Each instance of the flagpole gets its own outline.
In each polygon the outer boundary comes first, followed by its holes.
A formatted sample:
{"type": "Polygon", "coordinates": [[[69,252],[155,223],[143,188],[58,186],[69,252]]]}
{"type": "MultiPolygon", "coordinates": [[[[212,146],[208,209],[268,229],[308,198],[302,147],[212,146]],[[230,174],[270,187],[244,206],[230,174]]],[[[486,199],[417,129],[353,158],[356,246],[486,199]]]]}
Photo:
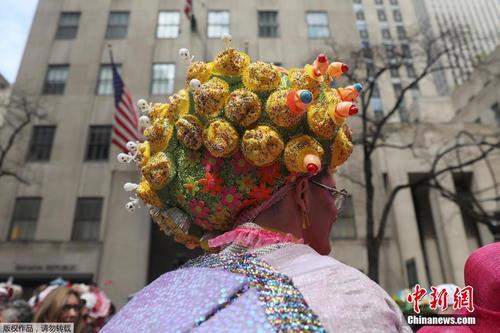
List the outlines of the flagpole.
{"type": "Polygon", "coordinates": [[[107,44],[108,49],[109,53],[110,60],[112,65],[114,65],[114,58],[113,53],[112,46],[111,44],[107,44]]]}

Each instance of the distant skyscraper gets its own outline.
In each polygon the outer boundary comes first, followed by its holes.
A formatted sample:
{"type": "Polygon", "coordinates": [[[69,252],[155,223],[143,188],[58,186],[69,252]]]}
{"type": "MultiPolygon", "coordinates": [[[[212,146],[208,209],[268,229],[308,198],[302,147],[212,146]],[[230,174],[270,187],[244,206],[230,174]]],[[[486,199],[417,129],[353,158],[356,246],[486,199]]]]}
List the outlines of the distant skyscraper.
{"type": "MultiPolygon", "coordinates": [[[[416,14],[421,28],[426,31],[427,37],[438,36],[451,31],[465,29],[468,33],[462,33],[450,39],[456,45],[449,45],[455,51],[448,53],[446,61],[453,68],[449,74],[447,86],[451,88],[460,84],[469,77],[475,65],[483,58],[494,50],[496,46],[500,44],[500,2],[496,0],[477,0],[473,1],[461,0],[441,0],[437,1],[425,0],[413,0],[416,14]]],[[[434,79],[442,82],[435,84],[445,93],[442,79],[435,76],[434,79]]]]}

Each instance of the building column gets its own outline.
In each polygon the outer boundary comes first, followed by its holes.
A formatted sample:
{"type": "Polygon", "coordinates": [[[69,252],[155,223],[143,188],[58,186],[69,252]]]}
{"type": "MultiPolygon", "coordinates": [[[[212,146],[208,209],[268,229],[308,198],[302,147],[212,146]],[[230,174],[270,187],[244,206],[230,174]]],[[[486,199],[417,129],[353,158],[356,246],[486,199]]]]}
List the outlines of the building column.
{"type": "Polygon", "coordinates": [[[140,290],[144,287],[147,281],[150,229],[150,223],[148,211],[144,207],[133,213],[128,212],[124,206],[129,200],[130,193],[123,191],[123,184],[132,181],[137,178],[137,171],[121,171],[115,170],[112,175],[111,190],[105,223],[106,223],[103,239],[103,247],[99,266],[98,281],[99,286],[104,290],[118,308],[127,302],[127,296],[140,290]]]}
{"type": "MultiPolygon", "coordinates": [[[[451,277],[452,281],[447,282],[454,283],[460,286],[464,286],[464,266],[470,251],[464,227],[462,216],[459,208],[456,204],[440,195],[437,195],[435,206],[433,204],[434,216],[439,215],[439,228],[444,231],[441,241],[445,243],[449,254],[449,265],[451,269],[451,277]]],[[[455,192],[455,188],[451,174],[440,180],[441,185],[450,191],[455,192]]],[[[435,220],[437,224],[438,219],[435,220]]]]}
{"type": "MultiPolygon", "coordinates": [[[[401,264],[405,273],[406,282],[408,274],[406,264],[408,260],[414,259],[416,266],[418,282],[425,287],[429,287],[429,282],[426,275],[425,263],[421,246],[419,232],[410,188],[405,188],[398,193],[394,200],[392,208],[401,256],[402,263],[401,264]]],[[[395,187],[401,184],[407,184],[409,180],[408,176],[405,172],[394,170],[389,173],[390,183],[395,187]]]]}

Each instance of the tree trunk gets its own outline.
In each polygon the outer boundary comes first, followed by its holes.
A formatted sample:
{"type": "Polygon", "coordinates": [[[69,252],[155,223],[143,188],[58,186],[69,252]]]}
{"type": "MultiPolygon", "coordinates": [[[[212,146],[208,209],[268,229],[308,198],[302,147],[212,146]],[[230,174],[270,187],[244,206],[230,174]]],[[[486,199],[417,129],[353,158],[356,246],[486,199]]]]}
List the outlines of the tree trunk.
{"type": "Polygon", "coordinates": [[[366,190],[366,238],[368,262],[368,276],[374,281],[378,283],[379,277],[379,246],[376,240],[375,229],[374,204],[374,188],[372,180],[373,174],[372,168],[373,168],[370,151],[367,147],[364,151],[364,170],[366,190]]]}

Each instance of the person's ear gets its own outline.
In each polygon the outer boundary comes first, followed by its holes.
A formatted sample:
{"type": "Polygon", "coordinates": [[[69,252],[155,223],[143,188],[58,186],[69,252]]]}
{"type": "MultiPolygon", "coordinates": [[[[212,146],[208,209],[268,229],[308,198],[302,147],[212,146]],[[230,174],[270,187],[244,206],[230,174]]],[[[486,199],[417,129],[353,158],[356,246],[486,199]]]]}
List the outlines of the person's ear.
{"type": "Polygon", "coordinates": [[[309,183],[308,178],[305,177],[298,180],[293,191],[293,195],[295,203],[297,204],[301,212],[302,216],[302,228],[304,229],[309,226],[309,205],[307,193],[309,190],[309,183]]]}

